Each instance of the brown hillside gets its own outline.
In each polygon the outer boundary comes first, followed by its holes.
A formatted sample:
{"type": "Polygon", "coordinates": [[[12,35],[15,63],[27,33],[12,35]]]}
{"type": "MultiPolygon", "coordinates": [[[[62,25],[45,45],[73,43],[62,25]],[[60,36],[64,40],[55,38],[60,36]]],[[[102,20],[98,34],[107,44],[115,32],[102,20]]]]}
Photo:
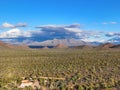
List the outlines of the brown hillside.
{"type": "Polygon", "coordinates": [[[29,49],[29,46],[25,45],[18,45],[20,46],[16,46],[16,48],[25,49],[29,49]]]}
{"type": "Polygon", "coordinates": [[[110,48],[113,48],[120,49],[120,44],[116,45],[115,45],[110,48]]]}
{"type": "Polygon", "coordinates": [[[104,44],[103,44],[99,46],[98,47],[98,48],[103,49],[109,49],[115,45],[110,43],[106,43],[104,44]]]}
{"type": "Polygon", "coordinates": [[[5,43],[1,41],[0,42],[0,49],[28,49],[29,47],[25,45],[22,45],[18,46],[6,43],[5,43]]]}
{"type": "Polygon", "coordinates": [[[54,47],[56,48],[67,48],[69,47],[63,44],[59,44],[54,47]]]}

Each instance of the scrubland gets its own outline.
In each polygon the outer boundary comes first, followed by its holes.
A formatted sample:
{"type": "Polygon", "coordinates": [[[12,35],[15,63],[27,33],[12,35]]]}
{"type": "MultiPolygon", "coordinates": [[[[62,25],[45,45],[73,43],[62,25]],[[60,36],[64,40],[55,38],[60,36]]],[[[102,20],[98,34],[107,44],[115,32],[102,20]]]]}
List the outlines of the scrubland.
{"type": "Polygon", "coordinates": [[[38,80],[40,85],[48,88],[52,90],[120,90],[120,50],[89,50],[69,49],[42,49],[40,50],[0,50],[0,90],[32,90],[32,88],[31,87],[27,87],[23,89],[19,89],[18,87],[21,83],[23,77],[27,79],[38,80]]]}

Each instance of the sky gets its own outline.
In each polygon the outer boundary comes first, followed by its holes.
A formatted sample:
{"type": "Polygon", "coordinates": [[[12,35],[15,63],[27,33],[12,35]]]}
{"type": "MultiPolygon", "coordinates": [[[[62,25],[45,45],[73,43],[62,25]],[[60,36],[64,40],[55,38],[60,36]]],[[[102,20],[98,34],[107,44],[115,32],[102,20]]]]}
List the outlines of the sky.
{"type": "Polygon", "coordinates": [[[46,40],[50,40],[56,38],[58,39],[71,38],[79,39],[87,41],[105,41],[110,39],[119,38],[120,38],[120,11],[120,0],[0,0],[0,39],[8,41],[12,40],[17,42],[18,41],[38,41],[38,42],[46,40]]]}

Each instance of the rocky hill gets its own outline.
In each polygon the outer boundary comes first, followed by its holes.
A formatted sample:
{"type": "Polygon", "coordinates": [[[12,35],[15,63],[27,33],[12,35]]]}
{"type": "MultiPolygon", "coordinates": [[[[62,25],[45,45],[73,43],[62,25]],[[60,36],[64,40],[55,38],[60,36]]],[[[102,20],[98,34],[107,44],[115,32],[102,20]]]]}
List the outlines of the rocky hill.
{"type": "Polygon", "coordinates": [[[30,48],[26,45],[14,45],[2,42],[1,40],[0,42],[0,49],[28,49],[30,48]]]}

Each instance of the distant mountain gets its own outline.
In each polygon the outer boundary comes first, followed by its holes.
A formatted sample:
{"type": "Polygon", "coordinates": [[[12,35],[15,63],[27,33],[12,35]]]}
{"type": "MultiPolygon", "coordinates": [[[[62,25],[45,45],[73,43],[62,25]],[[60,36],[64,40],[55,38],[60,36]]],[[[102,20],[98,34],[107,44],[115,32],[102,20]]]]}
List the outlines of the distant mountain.
{"type": "Polygon", "coordinates": [[[63,44],[67,46],[72,46],[85,45],[89,45],[90,43],[80,40],[74,39],[56,39],[52,40],[49,40],[37,43],[39,44],[37,45],[44,46],[55,46],[59,44],[63,44]]]}

